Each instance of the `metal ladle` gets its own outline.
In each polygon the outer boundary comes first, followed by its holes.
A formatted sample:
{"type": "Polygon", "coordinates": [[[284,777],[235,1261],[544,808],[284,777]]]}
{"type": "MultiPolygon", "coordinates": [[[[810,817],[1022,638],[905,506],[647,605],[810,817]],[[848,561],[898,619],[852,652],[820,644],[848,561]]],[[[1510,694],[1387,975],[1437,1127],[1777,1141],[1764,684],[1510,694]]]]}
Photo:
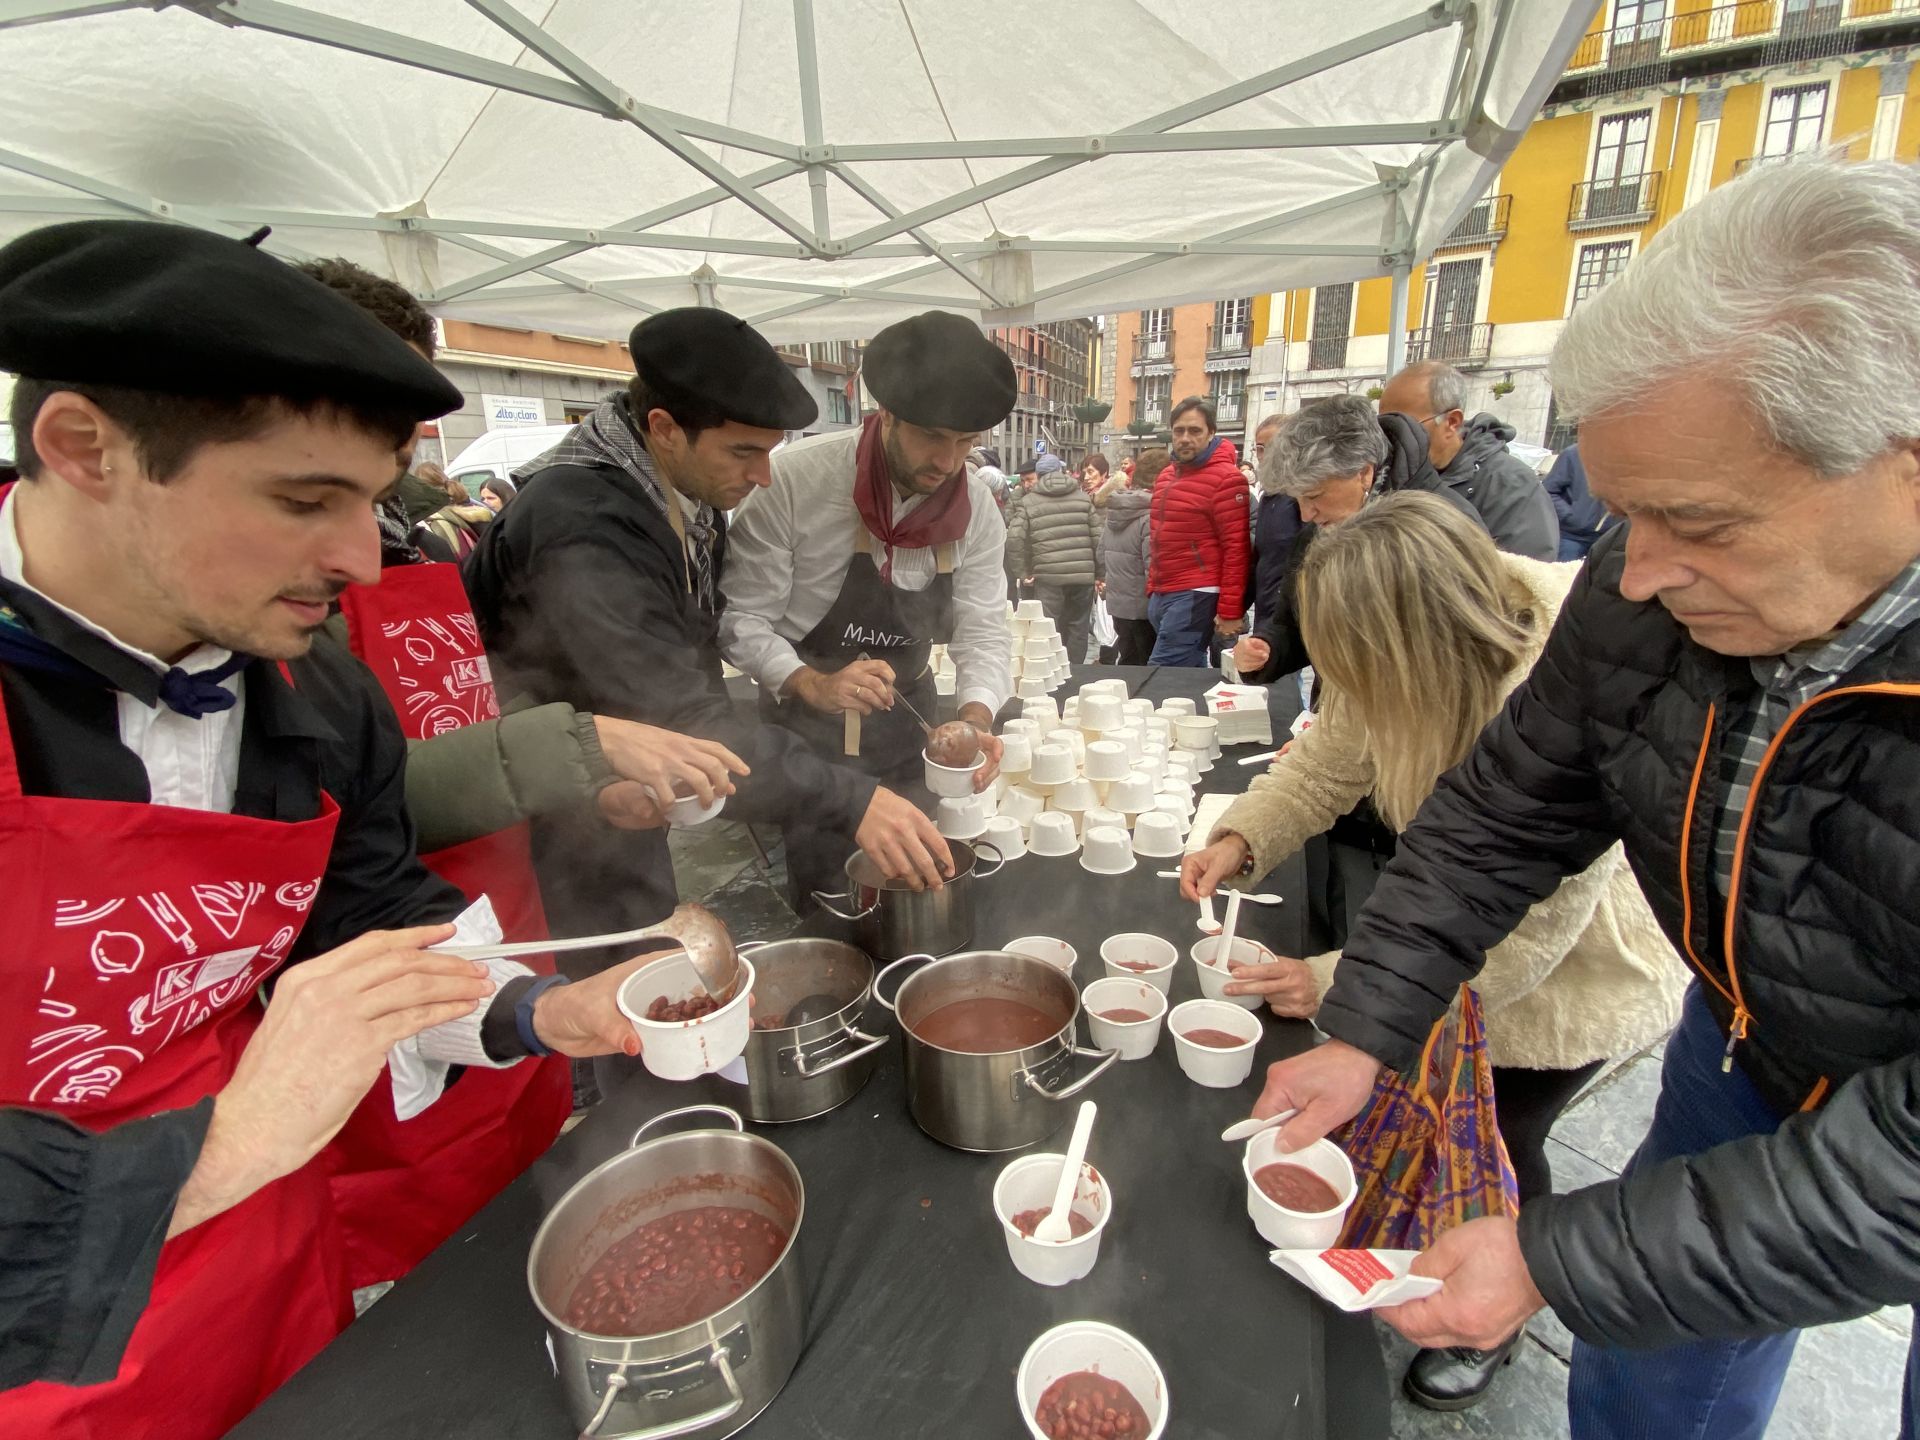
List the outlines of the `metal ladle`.
{"type": "Polygon", "coordinates": [[[707,908],[694,903],[679,906],[668,919],[650,927],[596,935],[542,941],[434,947],[434,953],[475,961],[582,950],[662,938],[675,940],[681,945],[705,990],[722,1004],[731,997],[739,976],[738,957],[725,924],[707,908]]]}

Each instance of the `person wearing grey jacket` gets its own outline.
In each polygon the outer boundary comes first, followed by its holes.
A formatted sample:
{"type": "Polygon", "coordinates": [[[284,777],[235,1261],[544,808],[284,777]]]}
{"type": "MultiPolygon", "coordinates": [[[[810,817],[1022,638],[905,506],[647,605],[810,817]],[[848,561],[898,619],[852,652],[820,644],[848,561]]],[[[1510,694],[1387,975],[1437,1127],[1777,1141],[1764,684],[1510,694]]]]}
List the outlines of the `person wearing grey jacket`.
{"type": "Polygon", "coordinates": [[[1477,414],[1470,421],[1464,418],[1465,380],[1458,370],[1437,360],[1411,364],[1390,379],[1379,402],[1380,414],[1404,414],[1427,431],[1429,456],[1448,488],[1473,507],[1500,549],[1546,562],[1558,559],[1560,527],[1551,499],[1533,469],[1506,447],[1517,431],[1490,412],[1477,414]]]}
{"type": "Polygon", "coordinates": [[[1037,484],[1010,516],[1007,543],[1007,567],[1016,578],[1032,583],[1047,615],[1053,620],[1074,664],[1088,659],[1091,614],[1096,584],[1104,578],[1104,543],[1102,518],[1076,477],[1057,456],[1045,455],[1037,462],[1037,484]]]}
{"type": "Polygon", "coordinates": [[[1147,615],[1146,582],[1150,567],[1151,535],[1150,516],[1151,488],[1135,488],[1130,482],[1105,492],[1105,569],[1103,592],[1116,633],[1115,664],[1146,665],[1155,634],[1147,615]]]}

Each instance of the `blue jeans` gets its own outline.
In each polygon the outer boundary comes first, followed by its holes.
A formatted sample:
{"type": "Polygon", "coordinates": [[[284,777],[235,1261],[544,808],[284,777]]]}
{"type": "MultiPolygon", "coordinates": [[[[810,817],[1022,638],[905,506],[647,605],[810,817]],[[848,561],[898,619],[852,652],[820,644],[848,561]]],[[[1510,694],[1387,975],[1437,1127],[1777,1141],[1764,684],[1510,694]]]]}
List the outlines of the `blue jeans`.
{"type": "MultiPolygon", "coordinates": [[[[1699,1342],[1651,1351],[1610,1350],[1575,1341],[1568,1400],[1572,1440],[1758,1440],[1765,1432],[1798,1339],[1798,1330],[1752,1340],[1699,1342]]],[[[1695,983],[1686,996],[1681,1021],[1666,1044],[1660,1093],[1650,1131],[1628,1163],[1627,1172],[1677,1156],[1692,1155],[1749,1135],[1773,1133],[1781,1121],[1737,1063],[1729,1074],[1720,1070],[1726,1040],[1695,983]]],[[[1912,1399],[1915,1387],[1915,1352],[1910,1346],[1900,1440],[1916,1440],[1912,1399]]]]}
{"type": "Polygon", "coordinates": [[[1149,658],[1149,664],[1193,668],[1207,668],[1210,664],[1209,651],[1219,599],[1217,594],[1204,591],[1161,592],[1150,596],[1148,602],[1148,619],[1155,631],[1155,642],[1149,658]]]}

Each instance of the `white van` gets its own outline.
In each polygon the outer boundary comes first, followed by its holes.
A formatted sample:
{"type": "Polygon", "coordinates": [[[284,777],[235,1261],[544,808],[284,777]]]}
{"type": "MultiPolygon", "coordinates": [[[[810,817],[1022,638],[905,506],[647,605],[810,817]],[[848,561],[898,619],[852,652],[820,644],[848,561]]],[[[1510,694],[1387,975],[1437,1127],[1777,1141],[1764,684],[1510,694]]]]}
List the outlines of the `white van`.
{"type": "Polygon", "coordinates": [[[477,498],[481,484],[489,478],[509,479],[511,471],[552,448],[575,427],[571,424],[530,427],[512,427],[490,430],[469,445],[445,468],[450,476],[464,485],[470,494],[477,498]]]}

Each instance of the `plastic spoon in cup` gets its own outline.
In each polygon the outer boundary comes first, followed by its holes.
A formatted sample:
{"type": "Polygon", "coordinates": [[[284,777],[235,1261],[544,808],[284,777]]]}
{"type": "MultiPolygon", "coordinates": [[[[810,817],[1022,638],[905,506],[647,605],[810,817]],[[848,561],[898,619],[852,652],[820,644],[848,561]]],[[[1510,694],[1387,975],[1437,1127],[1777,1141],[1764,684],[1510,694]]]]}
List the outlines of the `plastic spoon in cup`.
{"type": "Polygon", "coordinates": [[[1251,1118],[1236,1122],[1225,1129],[1220,1136],[1223,1141],[1233,1143],[1244,1141],[1264,1131],[1282,1126],[1297,1114],[1297,1110],[1289,1109],[1263,1119],[1251,1118]]]}
{"type": "Polygon", "coordinates": [[[1072,1238],[1070,1218],[1071,1209],[1097,1109],[1095,1102],[1088,1100],[1080,1106],[1049,1214],[1035,1227],[1034,1238],[1047,1243],[1065,1243],[1072,1238]]]}
{"type": "Polygon", "coordinates": [[[1220,969],[1227,969],[1237,931],[1243,894],[1237,890],[1230,890],[1228,894],[1225,921],[1221,931],[1219,942],[1214,951],[1220,969]]]}

